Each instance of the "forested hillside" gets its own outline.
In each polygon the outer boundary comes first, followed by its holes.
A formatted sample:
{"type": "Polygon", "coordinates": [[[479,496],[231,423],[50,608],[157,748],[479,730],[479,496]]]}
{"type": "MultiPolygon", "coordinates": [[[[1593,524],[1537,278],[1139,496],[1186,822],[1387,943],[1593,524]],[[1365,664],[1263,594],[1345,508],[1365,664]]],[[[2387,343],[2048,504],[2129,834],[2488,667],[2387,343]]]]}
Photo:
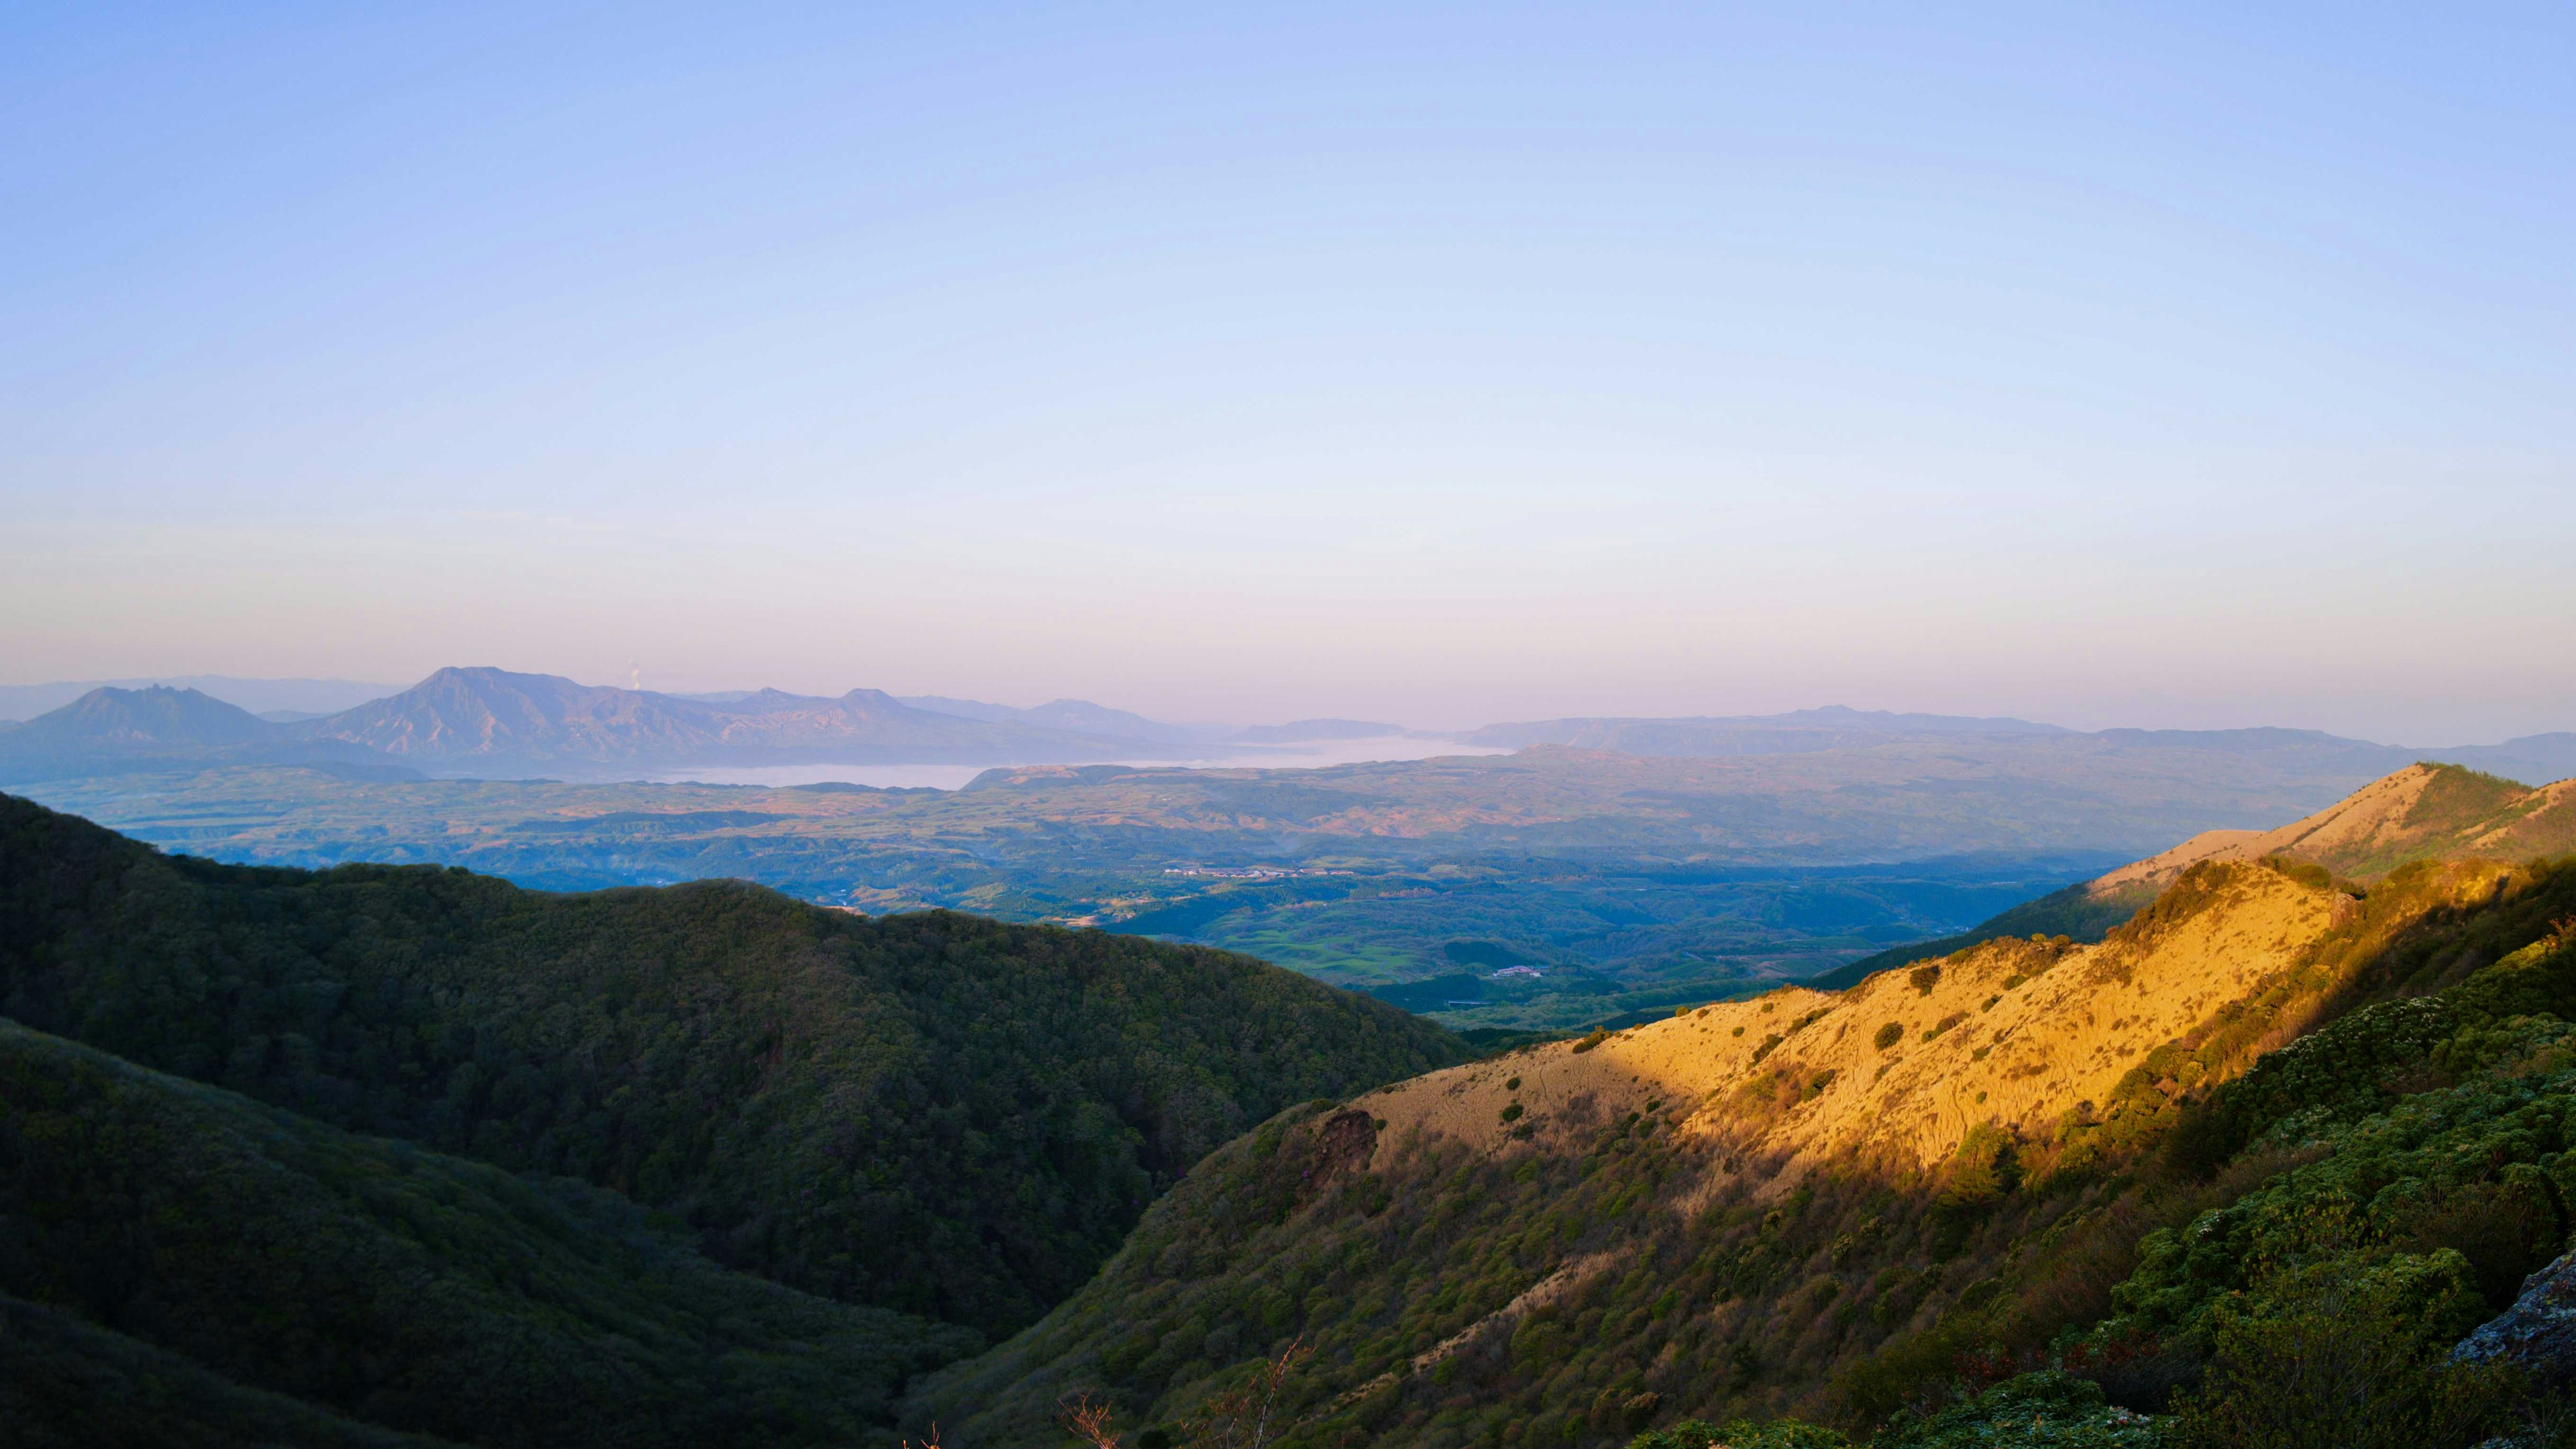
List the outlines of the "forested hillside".
{"type": "Polygon", "coordinates": [[[1708,1424],[1789,1415],[1906,1445],[2016,1442],[1998,1424],[2090,1424],[2067,1444],[2158,1444],[2180,1410],[2206,1444],[2307,1443],[2210,1428],[2227,1417],[2344,1413],[2345,1442],[2464,1446],[2500,1422],[2506,1372],[2445,1375],[2440,1354],[2566,1242],[2560,1154],[2576,1101],[2564,1026],[2576,1009],[2575,887],[2570,865],[2420,862],[2362,888],[2313,866],[2279,861],[2197,866],[2099,947],[2055,939],[1993,942],[1835,995],[1793,991],[1459,1068],[1329,1108],[1296,1108],[1203,1163],[1091,1285],[1033,1330],[925,1384],[913,1406],[971,1449],[1035,1441],[1061,1395],[1090,1391],[1173,1443],[1292,1340],[1313,1351],[1287,1379],[1279,1409],[1297,1445],[1625,1444],[1839,1443],[1825,1428],[1718,1434],[1708,1424]],[[2343,1311],[2356,1316],[2344,1405],[2259,1398],[2266,1356],[2316,1352],[2343,1311]],[[2078,1378],[2020,1383],[1934,1422],[1902,1416],[2052,1363],[2078,1378]]]}
{"type": "MultiPolygon", "coordinates": [[[[246,1437],[300,1438],[300,1415],[241,1390],[287,1394],[373,1423],[463,1442],[524,1445],[849,1445],[879,1424],[907,1375],[973,1349],[975,1332],[819,1298],[712,1265],[616,1195],[568,1181],[536,1181],[385,1139],[360,1137],[0,1021],[0,1294],[13,1301],[6,1394],[74,1397],[74,1385],[158,1352],[232,1386],[154,1426],[150,1442],[189,1443],[234,1416],[246,1437]]],[[[104,1404],[19,1403],[14,1424],[97,1422],[104,1404]]]]}
{"type": "Polygon", "coordinates": [[[1205,1151],[1295,1101],[1345,1093],[1459,1059],[1459,1040],[1401,1012],[1239,956],[1094,933],[1010,926],[940,912],[870,921],[732,882],[554,897],[451,869],[353,866],[317,873],[170,859],[85,822],[0,797],[0,1011],[18,1022],[356,1131],[410,1140],[507,1169],[582,1178],[677,1216],[708,1257],[811,1292],[1006,1334],[1084,1282],[1152,1199],[1205,1151]]]}

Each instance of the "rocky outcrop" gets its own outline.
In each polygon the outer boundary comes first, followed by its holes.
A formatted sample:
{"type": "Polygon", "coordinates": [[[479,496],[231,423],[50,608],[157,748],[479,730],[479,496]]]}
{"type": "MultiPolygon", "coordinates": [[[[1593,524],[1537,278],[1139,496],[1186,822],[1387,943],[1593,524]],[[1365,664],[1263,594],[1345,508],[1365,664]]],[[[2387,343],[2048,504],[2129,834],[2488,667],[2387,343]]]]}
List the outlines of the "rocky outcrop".
{"type": "Polygon", "coordinates": [[[2454,1349],[2453,1360],[2461,1362],[2508,1361],[2527,1369],[2540,1386],[2556,1388],[2576,1382],[2576,1252],[2570,1252],[2527,1278],[2513,1306],[2468,1336],[2454,1349]]]}

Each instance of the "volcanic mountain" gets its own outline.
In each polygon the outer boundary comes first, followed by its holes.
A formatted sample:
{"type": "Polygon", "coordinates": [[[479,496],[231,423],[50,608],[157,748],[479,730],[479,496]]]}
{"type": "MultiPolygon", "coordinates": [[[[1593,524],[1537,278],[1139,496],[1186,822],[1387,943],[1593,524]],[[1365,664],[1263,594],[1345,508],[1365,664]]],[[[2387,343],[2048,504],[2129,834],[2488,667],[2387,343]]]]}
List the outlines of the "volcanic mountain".
{"type": "Polygon", "coordinates": [[[16,782],[219,764],[289,763],[331,769],[379,770],[384,778],[409,775],[368,750],[342,742],[301,740],[286,729],[193,689],[154,686],[141,689],[100,687],[65,706],[25,723],[0,728],[0,781],[16,782]]]}
{"type": "Polygon", "coordinates": [[[578,683],[558,676],[521,674],[490,668],[445,668],[400,694],[292,727],[303,736],[358,744],[442,775],[478,775],[531,770],[578,774],[672,768],[820,763],[991,763],[1112,759],[1154,752],[1152,743],[1002,721],[973,720],[913,708],[880,691],[860,688],[833,699],[765,690],[738,697],[706,700],[578,683]]]}

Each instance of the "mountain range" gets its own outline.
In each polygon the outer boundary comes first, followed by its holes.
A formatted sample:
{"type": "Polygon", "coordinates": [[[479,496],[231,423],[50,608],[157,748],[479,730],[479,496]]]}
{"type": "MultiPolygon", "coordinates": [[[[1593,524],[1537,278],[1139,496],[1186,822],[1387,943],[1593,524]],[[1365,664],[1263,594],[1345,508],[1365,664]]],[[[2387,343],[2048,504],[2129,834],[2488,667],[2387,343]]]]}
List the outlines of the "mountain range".
{"type": "Polygon", "coordinates": [[[834,699],[763,690],[721,701],[692,700],[645,691],[581,685],[561,677],[453,668],[439,671],[409,690],[338,714],[286,727],[301,738],[343,740],[446,773],[487,773],[493,769],[833,763],[975,763],[1028,758],[1104,759],[1135,752],[1141,743],[1008,720],[977,720],[916,709],[880,691],[857,688],[834,699]]]}
{"type": "Polygon", "coordinates": [[[1204,744],[1238,735],[1234,726],[1218,724],[1170,724],[1081,700],[1059,699],[1026,709],[1004,705],[940,696],[902,696],[897,702],[912,708],[936,714],[995,723],[1019,723],[1053,730],[1166,744],[1204,744]]]}
{"type": "Polygon", "coordinates": [[[2078,741],[2103,750],[2188,749],[2240,756],[2267,756],[2289,767],[2352,773],[2362,778],[2391,771],[2420,759],[2434,759],[2542,783],[2576,775],[2576,731],[2524,736],[2491,746],[2408,747],[2375,744],[2312,730],[2261,728],[2194,731],[2118,728],[2085,733],[2023,720],[1862,711],[1836,706],[1766,716],[1656,719],[1582,718],[1487,726],[1458,736],[1463,743],[1519,749],[1547,743],[1651,757],[1718,758],[1865,749],[1903,739],[2078,741]]]}
{"type": "MultiPolygon", "coordinates": [[[[1716,759],[1868,751],[1892,745],[1952,742],[1989,751],[2024,746],[2106,753],[2185,749],[2274,760],[2276,767],[2358,782],[2427,756],[2539,782],[2576,774],[2576,732],[2531,736],[2495,745],[2421,751],[2296,730],[2078,732],[2020,720],[1868,712],[1832,707],[1758,717],[1665,719],[1582,718],[1492,726],[1450,737],[1367,720],[1314,719],[1246,728],[1171,724],[1069,698],[1028,709],[936,696],[897,697],[866,688],[827,698],[769,690],[688,696],[581,684],[565,678],[481,668],[444,668],[412,687],[325,714],[283,709],[266,719],[193,688],[101,686],[24,724],[0,724],[0,781],[19,782],[185,767],[197,751],[205,764],[234,762],[247,750],[260,758],[411,769],[430,776],[631,778],[641,772],[825,764],[1075,764],[1094,761],[1189,760],[1220,744],[1242,751],[1367,738],[1453,739],[1480,750],[1551,745],[1645,757],[1716,759]]],[[[307,702],[366,686],[287,680],[307,702]]]]}
{"type": "MultiPolygon", "coordinates": [[[[0,780],[23,781],[236,763],[250,753],[270,762],[321,761],[437,776],[498,777],[544,773],[617,776],[668,768],[834,763],[983,763],[1149,757],[1176,752],[1169,741],[1086,733],[1013,719],[972,719],[915,708],[877,690],[856,690],[832,699],[769,690],[705,699],[580,684],[567,679],[481,668],[448,668],[400,692],[319,717],[282,722],[264,720],[194,689],[101,687],[35,720],[0,728],[0,780]]],[[[1050,707],[1057,717],[1073,718],[1080,710],[1050,707]]]]}

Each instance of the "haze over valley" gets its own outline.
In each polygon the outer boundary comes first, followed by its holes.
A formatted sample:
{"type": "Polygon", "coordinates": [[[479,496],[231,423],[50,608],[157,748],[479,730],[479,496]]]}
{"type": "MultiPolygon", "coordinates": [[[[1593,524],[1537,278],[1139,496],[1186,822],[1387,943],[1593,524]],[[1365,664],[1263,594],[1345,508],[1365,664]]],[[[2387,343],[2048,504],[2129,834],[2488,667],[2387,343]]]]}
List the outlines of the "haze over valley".
{"type": "Polygon", "coordinates": [[[831,699],[760,690],[688,698],[483,669],[457,669],[329,716],[272,724],[195,691],[102,689],[0,734],[0,774],[27,795],[168,847],[227,861],[321,867],[356,859],[460,865],[547,890],[744,877],[818,903],[876,914],[941,907],[1238,949],[1465,1027],[1572,1030],[1747,992],[1958,932],[2176,839],[2292,819],[2423,757],[2544,780],[2576,773],[2576,735],[2423,752],[2305,731],[2078,731],[2013,719],[1815,709],[1755,719],[1546,720],[1439,735],[1380,722],[1323,719],[1270,727],[1173,726],[1074,700],[1031,709],[855,690],[831,699]]]}

